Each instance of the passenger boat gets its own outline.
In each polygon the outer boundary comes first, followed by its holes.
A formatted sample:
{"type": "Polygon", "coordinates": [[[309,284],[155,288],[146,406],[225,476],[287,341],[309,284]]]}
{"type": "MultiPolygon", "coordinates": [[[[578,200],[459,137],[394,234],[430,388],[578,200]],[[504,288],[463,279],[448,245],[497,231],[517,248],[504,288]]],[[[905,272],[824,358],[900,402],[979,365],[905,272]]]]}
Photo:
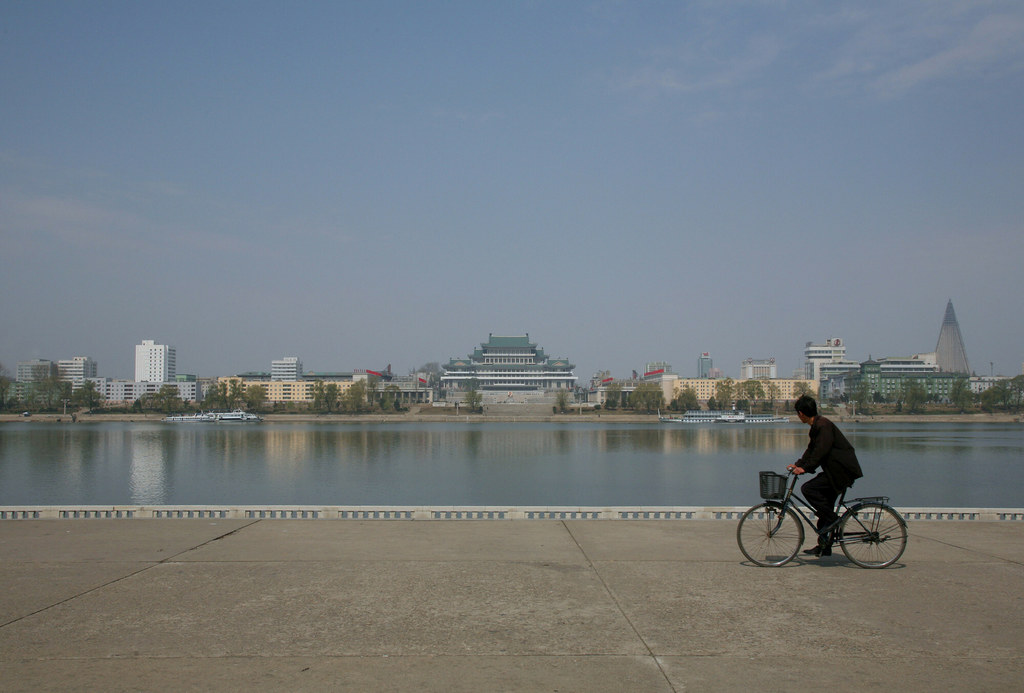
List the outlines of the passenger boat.
{"type": "Polygon", "coordinates": [[[752,424],[775,423],[790,423],[790,418],[783,416],[778,416],[769,414],[757,415],[750,414],[752,415],[746,415],[745,423],[752,424]]]}
{"type": "Polygon", "coordinates": [[[711,423],[749,424],[777,423],[787,423],[790,419],[781,416],[753,414],[749,415],[742,411],[734,410],[727,411],[713,410],[689,410],[681,417],[662,416],[659,409],[659,421],[663,423],[703,424],[711,423]]]}
{"type": "Polygon", "coordinates": [[[231,412],[219,412],[214,414],[217,422],[259,423],[263,420],[261,416],[240,410],[235,410],[231,412]]]}
{"type": "Polygon", "coordinates": [[[196,414],[182,415],[173,415],[165,417],[162,421],[172,423],[216,423],[220,422],[229,423],[257,423],[263,420],[260,416],[240,410],[235,410],[231,412],[201,412],[196,414]]]}
{"type": "Polygon", "coordinates": [[[163,421],[173,423],[210,423],[216,421],[216,415],[212,413],[201,413],[196,414],[182,415],[171,415],[164,418],[163,421]]]}

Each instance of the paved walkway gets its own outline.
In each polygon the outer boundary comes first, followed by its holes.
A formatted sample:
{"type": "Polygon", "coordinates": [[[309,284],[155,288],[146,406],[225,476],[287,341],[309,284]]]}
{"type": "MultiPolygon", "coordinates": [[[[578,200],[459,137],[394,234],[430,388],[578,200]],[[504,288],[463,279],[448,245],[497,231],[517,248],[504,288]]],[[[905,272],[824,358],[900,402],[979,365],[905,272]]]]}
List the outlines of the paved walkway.
{"type": "Polygon", "coordinates": [[[769,569],[747,566],[735,545],[733,521],[546,521],[37,520],[0,522],[0,689],[7,691],[74,690],[589,691],[707,691],[928,690],[1019,691],[1024,674],[1024,522],[915,522],[902,564],[885,570],[860,570],[840,556],[769,569]]]}

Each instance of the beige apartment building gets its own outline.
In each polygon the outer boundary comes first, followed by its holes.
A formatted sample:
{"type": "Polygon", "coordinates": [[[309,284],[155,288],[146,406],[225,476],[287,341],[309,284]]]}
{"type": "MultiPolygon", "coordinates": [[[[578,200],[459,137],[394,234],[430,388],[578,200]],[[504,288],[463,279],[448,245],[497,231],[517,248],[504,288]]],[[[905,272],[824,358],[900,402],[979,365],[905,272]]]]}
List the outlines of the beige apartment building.
{"type": "MultiPolygon", "coordinates": [[[[712,397],[717,398],[717,387],[725,379],[695,378],[677,378],[672,382],[671,397],[666,396],[668,400],[674,399],[687,387],[692,388],[701,403],[705,403],[712,397]]],[[[758,379],[765,391],[765,399],[770,399],[768,391],[769,385],[775,385],[778,389],[775,399],[780,401],[785,400],[795,400],[797,396],[797,388],[802,385],[808,387],[811,393],[817,394],[817,383],[811,380],[795,379],[758,379]]],[[[734,396],[739,393],[744,380],[733,380],[735,388],[734,396]]]]}
{"type": "Polygon", "coordinates": [[[343,399],[349,389],[357,382],[366,382],[374,377],[381,378],[376,385],[378,396],[387,391],[403,406],[414,404],[430,404],[433,400],[433,390],[428,386],[425,374],[395,376],[363,370],[359,370],[352,373],[339,373],[305,374],[301,379],[291,380],[276,380],[266,373],[243,374],[217,378],[218,383],[227,383],[229,388],[236,382],[241,384],[243,393],[249,386],[261,385],[266,391],[266,402],[272,404],[283,403],[312,404],[317,383],[321,383],[325,387],[332,385],[337,387],[339,399],[343,399]]]}
{"type": "Polygon", "coordinates": [[[254,378],[250,379],[239,376],[227,376],[218,378],[218,383],[225,382],[230,388],[232,383],[240,382],[243,392],[250,386],[262,386],[266,391],[266,401],[270,403],[299,403],[308,404],[314,401],[314,387],[316,382],[323,382],[325,387],[332,384],[337,386],[339,397],[344,396],[345,392],[354,384],[352,379],[337,379],[317,381],[311,380],[297,380],[293,381],[271,380],[263,378],[254,378]]]}

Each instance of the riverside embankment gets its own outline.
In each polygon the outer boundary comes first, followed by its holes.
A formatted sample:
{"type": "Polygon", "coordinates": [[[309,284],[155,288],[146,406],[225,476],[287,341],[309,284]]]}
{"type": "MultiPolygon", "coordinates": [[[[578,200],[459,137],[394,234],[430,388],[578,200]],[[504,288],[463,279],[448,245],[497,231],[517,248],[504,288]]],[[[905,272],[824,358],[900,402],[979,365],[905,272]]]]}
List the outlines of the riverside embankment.
{"type": "Polygon", "coordinates": [[[1018,691],[1024,668],[1024,522],[911,522],[908,547],[898,565],[880,571],[857,568],[838,553],[827,559],[796,560],[781,569],[757,568],[744,561],[735,543],[735,521],[372,521],[153,519],[0,521],[0,665],[4,691],[131,690],[197,690],[650,691],[821,690],[823,676],[838,690],[933,690],[1018,691]]]}

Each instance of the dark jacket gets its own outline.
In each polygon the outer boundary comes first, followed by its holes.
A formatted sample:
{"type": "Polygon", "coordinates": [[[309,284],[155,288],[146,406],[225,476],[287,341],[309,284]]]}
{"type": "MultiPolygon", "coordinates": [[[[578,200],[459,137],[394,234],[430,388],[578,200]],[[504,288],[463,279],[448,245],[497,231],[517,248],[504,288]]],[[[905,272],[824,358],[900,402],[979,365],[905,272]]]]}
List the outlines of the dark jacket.
{"type": "Polygon", "coordinates": [[[863,475],[853,447],[838,428],[828,419],[819,415],[814,420],[809,431],[810,440],[807,448],[797,464],[807,472],[813,472],[820,466],[835,489],[839,491],[853,485],[854,481],[863,475]]]}

